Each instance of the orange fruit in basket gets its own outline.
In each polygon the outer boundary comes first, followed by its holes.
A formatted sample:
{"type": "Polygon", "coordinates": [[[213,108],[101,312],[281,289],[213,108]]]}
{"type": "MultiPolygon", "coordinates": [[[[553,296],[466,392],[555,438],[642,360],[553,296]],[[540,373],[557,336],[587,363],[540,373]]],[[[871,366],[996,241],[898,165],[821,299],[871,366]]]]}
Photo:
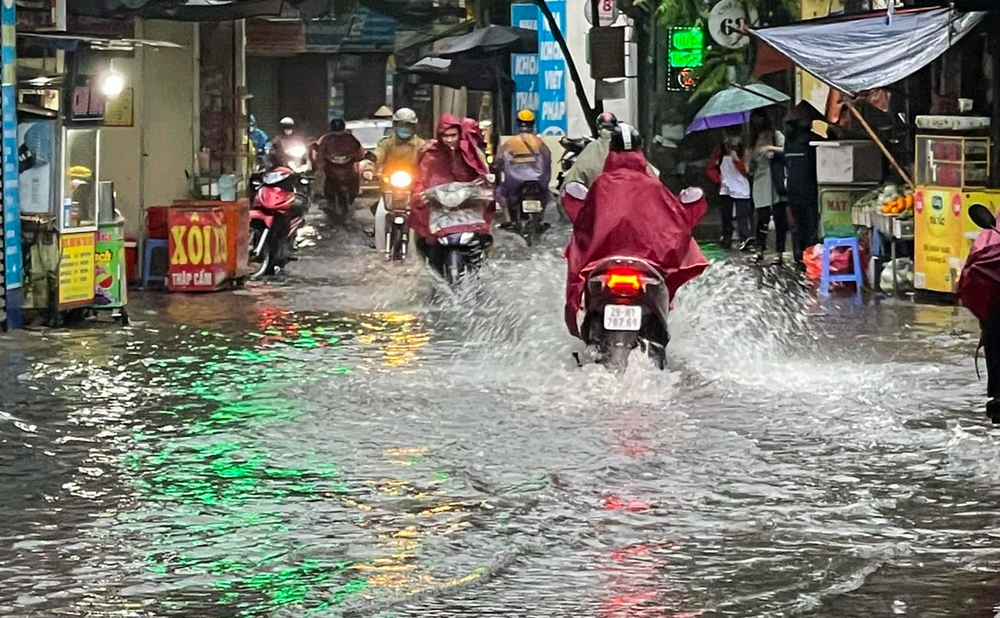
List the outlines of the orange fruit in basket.
{"type": "Polygon", "coordinates": [[[909,194],[904,198],[905,200],[905,205],[907,209],[913,208],[914,204],[914,198],[913,194],[909,194]]]}

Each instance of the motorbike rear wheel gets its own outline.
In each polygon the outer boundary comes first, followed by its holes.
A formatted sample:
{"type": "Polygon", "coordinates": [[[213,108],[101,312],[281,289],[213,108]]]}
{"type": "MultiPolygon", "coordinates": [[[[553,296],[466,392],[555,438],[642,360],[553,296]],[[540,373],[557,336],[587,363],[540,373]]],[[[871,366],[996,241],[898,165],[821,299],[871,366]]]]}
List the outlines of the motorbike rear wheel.
{"type": "Polygon", "coordinates": [[[249,276],[250,280],[256,280],[273,273],[274,263],[273,243],[269,237],[265,242],[258,253],[257,248],[264,234],[269,232],[266,226],[262,221],[252,220],[250,224],[249,243],[249,260],[248,264],[249,276]]]}
{"type": "Polygon", "coordinates": [[[600,354],[597,361],[609,370],[620,375],[627,369],[629,357],[638,344],[638,334],[634,332],[605,331],[603,337],[600,341],[599,348],[600,354]]]}

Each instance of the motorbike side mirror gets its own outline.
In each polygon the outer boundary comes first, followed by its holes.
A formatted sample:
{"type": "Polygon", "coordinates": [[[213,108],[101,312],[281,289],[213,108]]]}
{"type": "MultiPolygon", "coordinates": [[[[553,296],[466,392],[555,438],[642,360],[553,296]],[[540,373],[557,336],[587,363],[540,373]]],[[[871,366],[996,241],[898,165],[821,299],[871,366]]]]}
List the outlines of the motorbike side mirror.
{"type": "Polygon", "coordinates": [[[583,184],[575,181],[567,184],[564,190],[566,194],[578,200],[584,200],[588,193],[588,188],[583,184]]]}
{"type": "Polygon", "coordinates": [[[997,224],[996,217],[982,204],[976,203],[969,207],[968,213],[971,220],[979,227],[987,230],[996,228],[997,224]]]}
{"type": "Polygon", "coordinates": [[[703,190],[699,187],[689,187],[683,190],[682,190],[679,196],[682,204],[687,205],[695,204],[704,198],[705,195],[703,190]]]}

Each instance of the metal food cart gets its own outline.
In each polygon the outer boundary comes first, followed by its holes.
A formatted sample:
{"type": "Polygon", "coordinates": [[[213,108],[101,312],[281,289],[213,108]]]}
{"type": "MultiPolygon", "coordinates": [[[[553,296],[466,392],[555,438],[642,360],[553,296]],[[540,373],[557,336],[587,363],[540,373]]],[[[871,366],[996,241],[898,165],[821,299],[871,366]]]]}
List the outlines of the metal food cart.
{"type": "Polygon", "coordinates": [[[958,278],[973,242],[980,232],[967,214],[971,204],[981,203],[995,213],[1000,205],[1000,190],[989,188],[991,139],[984,135],[989,126],[989,118],[962,116],[918,116],[915,122],[920,133],[916,136],[914,211],[914,240],[915,244],[914,283],[918,290],[948,293],[956,293],[958,278]]]}

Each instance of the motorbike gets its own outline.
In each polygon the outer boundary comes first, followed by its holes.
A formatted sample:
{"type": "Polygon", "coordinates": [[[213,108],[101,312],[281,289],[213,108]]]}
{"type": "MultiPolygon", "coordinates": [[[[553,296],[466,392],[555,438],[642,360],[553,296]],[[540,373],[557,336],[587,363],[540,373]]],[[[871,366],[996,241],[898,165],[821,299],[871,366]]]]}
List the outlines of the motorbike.
{"type": "Polygon", "coordinates": [[[666,347],[669,341],[667,322],[670,300],[665,277],[654,265],[642,259],[625,256],[613,256],[596,261],[585,268],[584,306],[585,310],[581,332],[584,342],[597,350],[597,362],[620,373],[626,369],[630,354],[636,347],[642,347],[657,368],[664,369],[666,364],[666,347]]]}
{"type": "Polygon", "coordinates": [[[382,196],[376,208],[376,248],[385,252],[389,261],[401,261],[405,259],[409,251],[410,236],[408,223],[410,212],[410,192],[413,179],[411,172],[403,169],[397,169],[393,171],[387,170],[382,179],[382,196]]]}
{"type": "Polygon", "coordinates": [[[327,191],[326,200],[322,209],[330,224],[347,221],[350,214],[350,210],[356,197],[352,193],[351,178],[357,176],[359,172],[353,158],[347,155],[337,155],[328,158],[326,187],[327,191]]]}
{"type": "Polygon", "coordinates": [[[309,179],[286,167],[278,167],[260,175],[260,186],[256,193],[250,215],[249,252],[249,278],[255,280],[273,273],[295,259],[292,254],[297,231],[302,227],[309,202],[307,190],[309,179]]]}
{"type": "Polygon", "coordinates": [[[492,207],[492,190],[485,191],[482,179],[470,182],[453,182],[430,188],[425,191],[425,196],[430,206],[430,230],[437,240],[438,246],[430,250],[429,260],[432,267],[453,287],[458,285],[465,277],[478,271],[485,258],[485,252],[492,242],[485,216],[486,208],[492,207]]]}
{"type": "Polygon", "coordinates": [[[557,190],[561,189],[564,182],[565,175],[573,166],[576,159],[583,150],[594,139],[590,137],[583,137],[574,139],[565,136],[560,139],[560,144],[563,149],[563,153],[560,159],[556,186],[557,190]]]}

